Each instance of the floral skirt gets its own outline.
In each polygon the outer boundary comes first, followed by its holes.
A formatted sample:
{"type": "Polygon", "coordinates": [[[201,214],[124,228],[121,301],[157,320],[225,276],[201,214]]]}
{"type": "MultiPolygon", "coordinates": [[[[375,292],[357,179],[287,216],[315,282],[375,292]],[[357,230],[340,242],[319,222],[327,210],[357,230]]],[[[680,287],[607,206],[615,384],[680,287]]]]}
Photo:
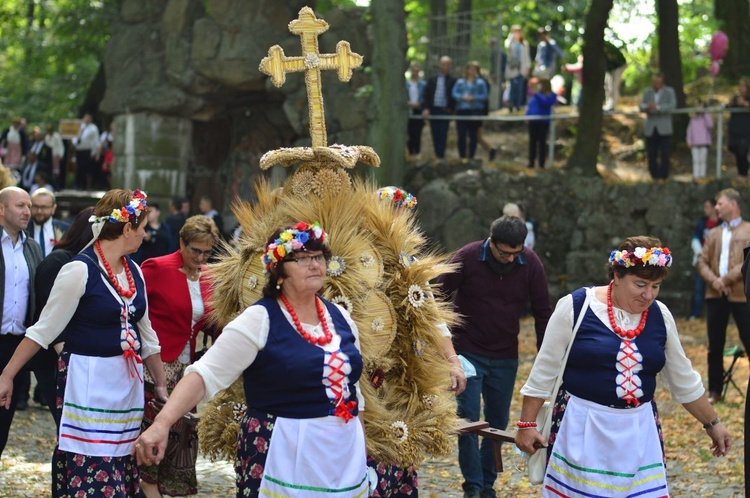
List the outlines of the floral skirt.
{"type": "MultiPolygon", "coordinates": [[[[547,460],[552,454],[552,449],[564,415],[570,396],[568,392],[561,388],[558,392],[553,409],[551,421],[550,432],[548,441],[547,460]]],[[[657,406],[655,401],[651,401],[651,404],[657,429],[663,457],[663,462],[666,470],[666,456],[664,450],[664,442],[662,428],[658,411],[657,406]]]]}
{"type": "MultiPolygon", "coordinates": [[[[173,437],[174,432],[170,431],[170,437],[164,460],[157,465],[140,467],[141,479],[145,482],[151,484],[158,484],[159,490],[163,495],[182,496],[197,494],[197,479],[195,467],[197,459],[197,451],[182,451],[177,447],[173,448],[169,445],[178,446],[184,442],[173,437]]],[[[167,382],[166,387],[170,394],[181,378],[187,365],[176,360],[171,362],[164,362],[164,368],[167,382]]],[[[143,431],[148,428],[156,415],[148,402],[155,397],[153,392],[148,389],[148,382],[153,382],[149,374],[145,371],[146,386],[143,431]]],[[[187,442],[193,449],[197,448],[198,438],[196,430],[191,430],[187,442]]]]}
{"type": "Polygon", "coordinates": [[[275,421],[275,416],[253,410],[248,408],[240,423],[240,428],[238,436],[238,448],[235,463],[237,498],[255,498],[259,496],[259,490],[264,471],[270,441],[275,421]]]}
{"type": "Polygon", "coordinates": [[[417,469],[414,465],[404,469],[395,465],[380,463],[368,456],[367,463],[370,472],[374,471],[377,475],[377,485],[375,490],[371,496],[374,498],[387,498],[418,497],[418,484],[417,469]]]}
{"type": "MultiPolygon", "coordinates": [[[[134,498],[139,496],[140,490],[139,473],[135,457],[130,456],[116,457],[97,457],[62,451],[56,448],[53,455],[52,464],[52,498],[85,498],[94,496],[99,497],[134,498]]],[[[62,407],[67,379],[67,373],[70,354],[64,351],[58,360],[57,379],[57,407],[59,416],[62,416],[62,407]]]]}

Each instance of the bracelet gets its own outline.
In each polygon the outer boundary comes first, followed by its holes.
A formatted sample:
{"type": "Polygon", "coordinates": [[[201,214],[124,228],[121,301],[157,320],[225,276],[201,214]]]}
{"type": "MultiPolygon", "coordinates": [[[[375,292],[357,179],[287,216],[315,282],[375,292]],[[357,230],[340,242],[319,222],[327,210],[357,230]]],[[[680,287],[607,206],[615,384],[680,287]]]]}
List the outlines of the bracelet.
{"type": "Polygon", "coordinates": [[[536,428],[538,424],[534,421],[518,421],[516,424],[517,427],[521,429],[528,428],[536,428]]]}
{"type": "Polygon", "coordinates": [[[703,426],[703,428],[707,430],[717,425],[721,422],[720,418],[717,416],[718,417],[708,423],[704,423],[703,426]]]}
{"type": "Polygon", "coordinates": [[[453,358],[457,358],[458,356],[457,354],[453,354],[453,355],[447,357],[446,360],[449,361],[453,358]]]}

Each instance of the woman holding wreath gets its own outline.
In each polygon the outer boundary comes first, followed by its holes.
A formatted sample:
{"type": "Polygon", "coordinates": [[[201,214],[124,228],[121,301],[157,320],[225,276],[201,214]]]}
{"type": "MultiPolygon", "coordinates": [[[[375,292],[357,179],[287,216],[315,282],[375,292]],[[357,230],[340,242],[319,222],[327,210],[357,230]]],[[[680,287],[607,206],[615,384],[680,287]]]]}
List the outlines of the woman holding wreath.
{"type": "Polygon", "coordinates": [[[306,497],[333,496],[344,498],[366,496],[368,488],[364,431],[357,415],[362,406],[356,384],[363,370],[356,325],[344,309],[317,296],[322,287],[330,251],[326,242],[327,235],[318,223],[301,223],[277,229],[269,238],[262,258],[269,277],[261,299],[224,327],[222,335],[200,360],[190,366],[150,428],[142,434],[136,447],[139,463],[148,465],[160,462],[163,458],[170,426],[205,397],[209,398],[243,376],[247,409],[240,423],[236,464],[238,497],[265,495],[306,497]]]}
{"type": "Polygon", "coordinates": [[[63,332],[65,341],[58,363],[57,382],[57,405],[61,415],[58,443],[52,462],[52,496],[69,498],[91,496],[130,498],[139,495],[138,467],[131,454],[140,429],[144,403],[143,363],[155,380],[157,397],[166,401],[166,390],[158,340],[149,320],[144,281],[139,268],[128,256],[138,249],[144,236],[143,226],[148,211],[145,194],[141,191],[111,190],[98,202],[89,221],[93,223],[94,243],[82,251],[60,270],[38,322],[27,330],[26,335],[0,377],[0,406],[8,407],[12,392],[12,380],[26,361],[42,347],[46,347],[63,332]]]}
{"type": "MultiPolygon", "coordinates": [[[[145,260],[141,266],[145,279],[151,319],[157,332],[162,351],[161,356],[166,374],[167,389],[171,392],[182,377],[184,370],[194,360],[197,332],[204,331],[207,321],[211,292],[205,264],[220,239],[217,227],[211,219],[202,215],[189,217],[180,231],[179,250],[171,254],[145,260]]],[[[162,495],[181,496],[197,494],[196,464],[198,439],[194,426],[179,439],[170,439],[171,451],[167,451],[168,457],[157,466],[141,467],[141,487],[147,498],[158,497],[162,495]]],[[[153,390],[153,380],[146,374],[146,403],[143,427],[147,428],[154,419],[153,390]]]]}
{"type": "Polygon", "coordinates": [[[706,398],[700,375],[694,371],[682,348],[672,314],[656,298],[673,258],[657,238],[629,237],[610,256],[608,266],[610,283],[606,286],[579,289],[559,301],[549,322],[541,348],[522,392],[524,397],[515,445],[530,455],[543,445],[548,447],[548,461],[542,496],[591,495],[656,497],[668,494],[660,426],[653,398],[657,373],[662,373],[674,399],[701,423],[712,441],[711,448],[715,456],[725,456],[731,447],[731,437],[706,398]],[[536,429],[536,417],[545,399],[555,395],[549,442],[536,429]],[[570,350],[559,393],[551,393],[564,355],[569,346],[570,350]],[[570,345],[574,327],[582,313],[579,329],[570,345]]]}

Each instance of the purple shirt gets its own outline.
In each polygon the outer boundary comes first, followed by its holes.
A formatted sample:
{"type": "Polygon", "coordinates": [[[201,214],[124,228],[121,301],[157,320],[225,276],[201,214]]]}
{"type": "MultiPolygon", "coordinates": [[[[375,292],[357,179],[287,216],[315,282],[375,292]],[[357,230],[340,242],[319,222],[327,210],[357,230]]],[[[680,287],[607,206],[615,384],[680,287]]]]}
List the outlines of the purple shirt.
{"type": "Polygon", "coordinates": [[[537,255],[530,249],[524,248],[515,266],[504,275],[497,274],[489,266],[486,258],[492,258],[489,246],[489,239],[468,244],[455,253],[450,262],[460,265],[456,272],[442,275],[438,281],[446,298],[456,291],[454,304],[458,313],[462,316],[462,322],[453,329],[453,341],[457,352],[466,352],[499,359],[518,359],[518,336],[520,329],[519,321],[526,302],[530,299],[532,313],[534,317],[538,348],[541,344],[546,326],[552,312],[544,268],[537,255]]]}

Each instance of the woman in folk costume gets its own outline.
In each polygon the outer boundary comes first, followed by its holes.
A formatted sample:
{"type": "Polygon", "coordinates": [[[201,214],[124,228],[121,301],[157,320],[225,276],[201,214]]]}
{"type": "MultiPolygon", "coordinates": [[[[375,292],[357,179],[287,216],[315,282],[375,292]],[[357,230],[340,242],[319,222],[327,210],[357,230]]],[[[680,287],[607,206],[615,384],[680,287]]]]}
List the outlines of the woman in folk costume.
{"type": "MultiPolygon", "coordinates": [[[[346,171],[361,163],[377,167],[381,161],[373,149],[365,146],[327,145],[320,73],[338,63],[339,79],[347,82],[362,60],[345,41],[338,42],[336,55],[318,53],[318,43],[310,43],[310,32],[322,33],[328,25],[305,6],[289,28],[302,37],[303,56],[285,56],[278,45],[271,48],[259,67],[278,87],[285,81],[284,70],[304,71],[308,92],[312,146],[275,149],[263,155],[259,163],[262,170],[275,166],[299,166],[277,190],[262,180],[255,185],[255,202],[238,202],[233,209],[243,230],[236,248],[210,267],[214,282],[214,313],[219,326],[225,326],[260,298],[266,279],[260,257],[266,250],[268,234],[297,220],[319,220],[330,235],[330,257],[321,294],[326,299],[343,307],[356,324],[361,344],[362,375],[356,389],[366,400],[366,410],[358,416],[364,421],[368,455],[379,461],[405,468],[417,465],[428,455],[447,455],[453,450],[456,421],[455,390],[463,377],[444,351],[445,338],[437,324],[453,325],[457,318],[447,304],[431,298],[430,281],[450,269],[444,256],[426,250],[427,242],[420,231],[413,211],[393,208],[392,203],[379,202],[375,186],[353,180],[346,171]]],[[[212,458],[234,458],[238,433],[246,409],[244,389],[238,383],[216,396],[204,412],[198,429],[203,452],[212,458]]],[[[371,487],[378,485],[378,474],[370,472],[371,487]]]]}
{"type": "Polygon", "coordinates": [[[712,442],[711,447],[715,456],[727,455],[733,440],[706,398],[700,375],[694,371],[682,348],[672,313],[656,298],[673,259],[658,239],[640,236],[628,238],[610,255],[608,268],[611,282],[606,286],[579,289],[559,301],[548,325],[544,340],[527,382],[521,391],[524,398],[515,444],[525,452],[532,455],[539,446],[548,446],[548,463],[541,496],[619,496],[661,497],[668,495],[664,454],[654,398],[657,374],[662,373],[672,394],[703,426],[712,442]],[[555,396],[550,437],[547,442],[536,429],[536,416],[549,395],[555,396]],[[562,358],[570,343],[570,350],[559,393],[551,393],[562,358]],[[574,323],[580,323],[572,343],[574,323]]]}
{"type": "Polygon", "coordinates": [[[264,495],[310,497],[328,496],[363,497],[368,492],[364,431],[357,414],[363,403],[357,396],[356,384],[363,369],[356,326],[344,309],[318,296],[326,273],[326,264],[331,254],[326,242],[327,235],[320,225],[301,222],[276,230],[269,239],[262,259],[269,276],[262,298],[226,326],[218,340],[198,362],[190,366],[150,428],[141,435],[137,448],[139,461],[148,464],[160,461],[164,454],[170,426],[203,398],[210,398],[242,375],[247,409],[242,420],[236,461],[237,497],[264,495]]]}
{"type": "Polygon", "coordinates": [[[94,241],[60,270],[39,321],[27,330],[26,335],[0,378],[0,405],[8,405],[11,395],[13,378],[30,357],[42,347],[46,347],[62,333],[65,340],[58,364],[57,381],[57,405],[62,414],[58,442],[52,461],[52,496],[65,498],[92,496],[134,497],[139,495],[139,476],[135,458],[131,456],[140,428],[144,404],[143,363],[155,380],[157,396],[165,401],[167,396],[158,340],[149,320],[144,282],[139,267],[127,256],[138,250],[144,236],[144,224],[147,213],[146,196],[142,191],[110,190],[97,204],[92,217],[94,241]]]}

